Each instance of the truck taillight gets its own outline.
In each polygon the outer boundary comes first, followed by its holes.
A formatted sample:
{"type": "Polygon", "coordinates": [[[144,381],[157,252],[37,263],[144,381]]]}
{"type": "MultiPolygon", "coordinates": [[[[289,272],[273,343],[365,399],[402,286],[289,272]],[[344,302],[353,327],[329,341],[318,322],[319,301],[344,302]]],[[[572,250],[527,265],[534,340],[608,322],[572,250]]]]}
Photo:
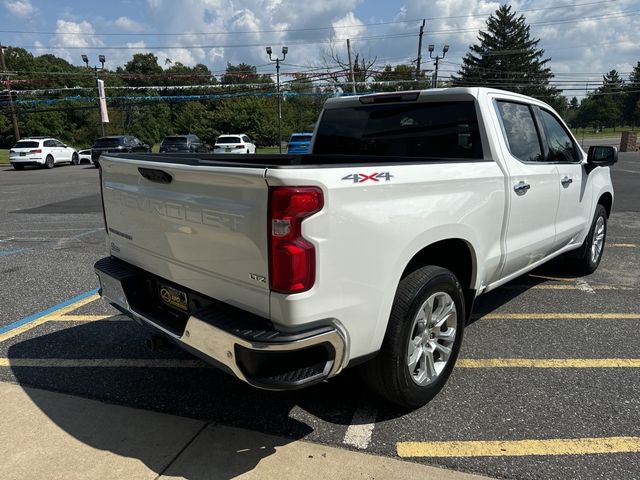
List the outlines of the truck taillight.
{"type": "Polygon", "coordinates": [[[322,209],[324,203],[322,189],[315,187],[271,187],[269,193],[270,256],[269,262],[270,272],[270,286],[271,290],[282,293],[297,293],[309,290],[315,282],[316,259],[315,247],[302,236],[302,221],[322,209]]]}

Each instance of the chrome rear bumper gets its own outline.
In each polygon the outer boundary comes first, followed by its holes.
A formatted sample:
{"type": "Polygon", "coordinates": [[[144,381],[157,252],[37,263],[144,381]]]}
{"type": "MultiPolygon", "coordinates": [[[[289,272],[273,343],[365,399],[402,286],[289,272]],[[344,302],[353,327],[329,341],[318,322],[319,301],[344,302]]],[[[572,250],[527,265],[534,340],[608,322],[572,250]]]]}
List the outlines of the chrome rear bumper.
{"type": "Polygon", "coordinates": [[[100,294],[115,307],[135,320],[160,330],[175,343],[211,363],[222,368],[242,380],[256,387],[273,390],[285,390],[301,388],[319,382],[340,372],[346,360],[346,342],[342,332],[332,324],[294,333],[282,332],[274,329],[268,321],[231,307],[225,306],[213,300],[205,307],[190,313],[181,332],[167,328],[157,319],[137,306],[140,289],[129,287],[142,279],[154,276],[112,257],[106,257],[97,262],[94,267],[100,281],[100,294]],[[244,321],[252,316],[250,326],[244,321]]]}

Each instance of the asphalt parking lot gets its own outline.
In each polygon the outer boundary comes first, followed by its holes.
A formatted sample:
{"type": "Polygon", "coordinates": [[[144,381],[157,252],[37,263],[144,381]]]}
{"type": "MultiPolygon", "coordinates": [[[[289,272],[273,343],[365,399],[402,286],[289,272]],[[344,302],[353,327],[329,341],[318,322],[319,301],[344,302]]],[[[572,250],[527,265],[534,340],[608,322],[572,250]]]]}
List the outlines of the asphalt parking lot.
{"type": "MultiPolygon", "coordinates": [[[[249,387],[175,349],[151,352],[143,345],[148,333],[96,298],[97,281],[91,267],[105,252],[97,170],[90,166],[58,167],[52,170],[29,170],[18,172],[0,165],[0,380],[139,408],[170,413],[220,424],[365,451],[499,478],[530,479],[640,478],[640,154],[622,154],[612,173],[616,194],[603,261],[595,274],[577,279],[567,274],[560,262],[547,265],[481,298],[475,306],[476,321],[467,328],[460,360],[444,390],[426,406],[408,414],[375,400],[349,372],[304,391],[283,393],[264,392],[249,387]]],[[[80,426],[64,422],[61,427],[81,439],[80,426]]],[[[99,445],[103,449],[119,450],[117,445],[99,445]]],[[[55,423],[57,412],[44,410],[55,423]]]]}

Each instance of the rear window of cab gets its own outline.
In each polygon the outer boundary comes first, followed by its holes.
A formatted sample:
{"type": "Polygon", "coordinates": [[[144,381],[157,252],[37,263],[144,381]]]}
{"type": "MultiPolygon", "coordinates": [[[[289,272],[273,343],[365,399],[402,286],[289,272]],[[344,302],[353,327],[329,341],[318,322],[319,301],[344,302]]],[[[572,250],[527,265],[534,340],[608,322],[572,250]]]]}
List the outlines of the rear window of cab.
{"type": "Polygon", "coordinates": [[[415,157],[453,159],[484,159],[477,116],[474,100],[466,101],[404,103],[394,103],[354,106],[325,110],[320,121],[314,144],[314,154],[328,154],[415,157]]]}

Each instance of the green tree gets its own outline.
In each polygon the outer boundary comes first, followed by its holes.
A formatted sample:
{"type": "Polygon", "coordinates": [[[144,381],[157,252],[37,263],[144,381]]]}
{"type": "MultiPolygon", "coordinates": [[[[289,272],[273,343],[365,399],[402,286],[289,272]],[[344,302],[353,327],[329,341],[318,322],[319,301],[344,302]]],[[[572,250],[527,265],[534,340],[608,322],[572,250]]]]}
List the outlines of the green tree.
{"type": "Polygon", "coordinates": [[[577,97],[574,96],[569,103],[569,109],[573,111],[574,111],[578,110],[579,106],[579,102],[577,98],[577,97]]]}
{"type": "Polygon", "coordinates": [[[544,50],[539,47],[540,39],[532,38],[530,28],[523,15],[516,16],[509,5],[502,5],[488,18],[486,31],[479,31],[478,43],[470,46],[458,75],[453,78],[454,85],[463,86],[491,86],[535,97],[555,106],[562,107],[563,100],[558,89],[550,85],[553,74],[547,65],[551,58],[544,58],[544,50]]]}
{"type": "Polygon", "coordinates": [[[626,123],[632,125],[636,125],[640,124],[640,61],[638,61],[631,73],[628,81],[624,88],[625,92],[623,99],[623,116],[626,123]]]}
{"type": "Polygon", "coordinates": [[[421,71],[419,75],[416,75],[416,71],[414,66],[409,64],[399,64],[394,66],[386,65],[382,71],[373,76],[373,80],[377,82],[389,82],[389,84],[376,85],[376,91],[397,91],[413,89],[425,89],[430,87],[430,82],[426,79],[424,71],[421,71]]]}
{"type": "Polygon", "coordinates": [[[243,63],[236,65],[228,63],[224,74],[221,79],[221,83],[226,84],[240,84],[273,83],[269,75],[261,75],[257,74],[257,69],[255,66],[243,63]]]}
{"type": "Polygon", "coordinates": [[[611,127],[615,128],[623,123],[622,115],[623,103],[623,99],[622,94],[624,85],[622,80],[616,70],[612,70],[603,76],[603,81],[602,85],[583,100],[580,106],[577,119],[580,125],[584,127],[591,126],[595,129],[599,129],[605,127],[611,127]]]}

